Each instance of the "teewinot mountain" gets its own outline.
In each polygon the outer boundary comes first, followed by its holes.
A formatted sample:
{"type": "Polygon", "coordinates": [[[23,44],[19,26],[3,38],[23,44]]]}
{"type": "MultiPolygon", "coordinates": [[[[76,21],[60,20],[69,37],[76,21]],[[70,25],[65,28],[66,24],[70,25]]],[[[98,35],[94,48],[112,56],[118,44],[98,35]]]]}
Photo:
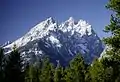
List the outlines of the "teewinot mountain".
{"type": "Polygon", "coordinates": [[[46,20],[41,22],[34,27],[27,33],[24,36],[13,42],[3,46],[6,54],[10,53],[14,45],[16,45],[25,61],[34,62],[39,61],[39,59],[46,55],[48,55],[50,58],[51,62],[56,63],[58,59],[60,63],[64,65],[66,65],[77,53],[81,53],[87,63],[91,63],[92,61],[95,57],[99,57],[101,53],[103,50],[103,45],[101,41],[97,35],[92,28],[93,27],[86,22],[87,21],[82,20],[76,21],[71,17],[63,23],[59,24],[51,17],[46,20]]]}

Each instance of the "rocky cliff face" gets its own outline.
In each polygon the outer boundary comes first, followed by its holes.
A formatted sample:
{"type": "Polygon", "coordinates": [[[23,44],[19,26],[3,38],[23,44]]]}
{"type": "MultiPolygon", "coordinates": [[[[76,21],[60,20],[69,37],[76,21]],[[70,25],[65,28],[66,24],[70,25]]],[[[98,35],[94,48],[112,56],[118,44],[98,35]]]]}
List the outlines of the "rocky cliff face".
{"type": "Polygon", "coordinates": [[[13,46],[14,46],[15,43],[21,53],[22,57],[26,60],[24,61],[34,62],[37,60],[38,60],[44,56],[45,55],[49,55],[51,61],[55,63],[56,63],[56,60],[59,60],[62,64],[66,65],[77,53],[81,53],[87,63],[91,63],[91,62],[94,58],[95,57],[99,57],[101,53],[103,50],[103,45],[101,41],[97,35],[92,28],[92,26],[85,21],[83,20],[76,21],[71,17],[63,23],[59,24],[51,17],[41,22],[34,27],[27,33],[22,37],[15,41],[9,44],[4,46],[4,47],[6,54],[10,52],[11,52],[13,46]]]}

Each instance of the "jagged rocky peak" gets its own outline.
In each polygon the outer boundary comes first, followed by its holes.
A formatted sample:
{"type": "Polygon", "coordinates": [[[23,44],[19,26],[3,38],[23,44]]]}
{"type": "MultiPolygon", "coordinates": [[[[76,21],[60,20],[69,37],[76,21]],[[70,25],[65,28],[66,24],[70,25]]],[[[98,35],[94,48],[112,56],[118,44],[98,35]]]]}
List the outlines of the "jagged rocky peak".
{"type": "Polygon", "coordinates": [[[5,42],[3,45],[0,46],[3,47],[10,44],[10,41],[5,42]]]}
{"type": "Polygon", "coordinates": [[[97,56],[98,58],[103,50],[103,45],[101,41],[97,35],[92,28],[92,27],[90,24],[83,20],[79,20],[79,21],[76,20],[72,17],[69,18],[69,19],[62,23],[58,24],[59,23],[55,21],[54,18],[50,17],[49,18],[41,22],[35,26],[28,32],[23,36],[15,41],[5,46],[4,46],[6,53],[9,53],[14,45],[15,44],[16,44],[23,56],[26,60],[30,59],[30,61],[31,61],[42,58],[41,57],[41,54],[45,55],[49,55],[49,56],[54,63],[56,60],[60,60],[60,62],[65,63],[65,64],[69,62],[72,57],[74,57],[77,53],[81,53],[82,55],[85,59],[85,61],[89,62],[93,62],[91,61],[97,56]],[[39,45],[36,45],[37,44],[39,45]]]}
{"type": "Polygon", "coordinates": [[[69,26],[73,26],[74,25],[76,20],[72,17],[68,17],[70,18],[63,23],[69,26]]]}
{"type": "Polygon", "coordinates": [[[68,17],[70,18],[63,23],[67,24],[71,26],[71,24],[76,25],[84,26],[89,25],[85,20],[80,19],[79,21],[74,19],[73,17],[68,17]]]}
{"type": "Polygon", "coordinates": [[[53,17],[50,17],[46,20],[49,24],[54,23],[55,23],[55,19],[53,17]]]}
{"type": "Polygon", "coordinates": [[[68,17],[70,18],[66,21],[69,22],[73,22],[74,24],[74,20],[75,21],[73,17],[68,17]]]}
{"type": "Polygon", "coordinates": [[[88,23],[85,21],[80,19],[79,21],[76,20],[72,17],[69,18],[69,19],[64,22],[60,25],[60,29],[64,31],[62,32],[71,32],[73,34],[76,32],[81,34],[81,36],[87,35],[91,35],[93,32],[92,26],[88,23]]]}

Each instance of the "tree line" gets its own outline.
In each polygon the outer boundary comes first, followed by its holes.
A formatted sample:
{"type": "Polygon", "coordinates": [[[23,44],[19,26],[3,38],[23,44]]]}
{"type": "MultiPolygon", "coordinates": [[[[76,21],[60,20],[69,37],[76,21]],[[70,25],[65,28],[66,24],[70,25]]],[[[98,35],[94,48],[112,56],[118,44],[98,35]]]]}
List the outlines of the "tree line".
{"type": "Polygon", "coordinates": [[[60,65],[59,60],[57,64],[58,65],[54,65],[54,64],[50,62],[48,57],[46,57],[35,64],[29,64],[29,63],[25,65],[21,62],[23,62],[21,56],[20,58],[20,54],[17,49],[15,49],[11,52],[7,58],[6,58],[4,54],[4,50],[2,49],[0,49],[0,82],[36,82],[119,82],[120,80],[120,58],[119,60],[115,59],[115,57],[104,58],[100,59],[96,58],[93,62],[92,64],[88,64],[84,62],[84,58],[80,55],[82,54],[77,54],[70,62],[68,66],[64,67],[60,65]]]}
{"type": "Polygon", "coordinates": [[[1,47],[0,52],[0,82],[41,82],[120,82],[120,0],[109,0],[108,4],[105,7],[113,12],[110,19],[110,24],[105,27],[104,31],[111,34],[111,36],[104,38],[103,41],[108,47],[108,48],[104,54],[103,57],[99,58],[95,58],[93,62],[90,64],[88,64],[84,62],[84,58],[80,55],[82,54],[78,54],[70,61],[68,66],[64,67],[60,65],[59,60],[56,66],[50,62],[48,57],[46,57],[42,60],[39,61],[36,65],[27,63],[29,64],[24,65],[23,61],[20,55],[20,54],[16,48],[14,48],[12,52],[7,56],[4,53],[4,51],[1,47]]]}

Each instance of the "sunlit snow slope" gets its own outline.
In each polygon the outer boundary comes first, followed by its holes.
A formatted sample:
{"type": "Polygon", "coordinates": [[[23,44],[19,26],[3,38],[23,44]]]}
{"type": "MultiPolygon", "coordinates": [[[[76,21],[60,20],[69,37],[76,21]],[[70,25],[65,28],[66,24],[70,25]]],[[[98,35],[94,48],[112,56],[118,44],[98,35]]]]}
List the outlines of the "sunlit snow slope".
{"type": "Polygon", "coordinates": [[[12,49],[14,45],[16,45],[24,59],[31,62],[39,61],[39,59],[46,55],[49,55],[51,61],[55,63],[56,63],[56,60],[59,60],[63,65],[67,64],[69,60],[74,57],[77,53],[81,53],[87,63],[91,63],[91,62],[95,57],[99,57],[101,53],[103,50],[103,45],[101,41],[97,35],[92,28],[92,26],[85,21],[83,20],[76,21],[73,17],[71,17],[63,23],[59,24],[51,17],[41,22],[34,27],[27,33],[22,37],[15,41],[5,46],[4,46],[6,54],[10,52],[12,49]]]}

